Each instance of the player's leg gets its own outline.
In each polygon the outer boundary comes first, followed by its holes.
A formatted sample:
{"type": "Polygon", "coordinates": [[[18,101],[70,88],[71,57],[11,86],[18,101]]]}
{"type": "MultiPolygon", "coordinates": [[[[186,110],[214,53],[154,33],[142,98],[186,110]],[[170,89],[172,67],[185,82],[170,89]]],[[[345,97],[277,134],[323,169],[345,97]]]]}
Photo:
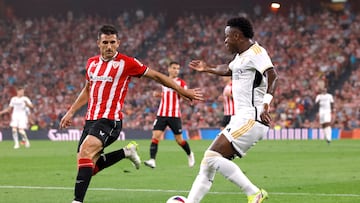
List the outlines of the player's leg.
{"type": "Polygon", "coordinates": [[[14,149],[18,149],[20,147],[19,142],[18,132],[16,127],[12,127],[12,135],[14,142],[14,149]]]}
{"type": "Polygon", "coordinates": [[[182,132],[182,123],[180,118],[170,118],[169,121],[168,125],[169,125],[171,129],[174,134],[175,139],[178,145],[184,150],[187,155],[188,159],[188,163],[189,167],[193,167],[195,164],[195,159],[194,154],[191,150],[189,143],[185,140],[183,139],[182,132]]]}
{"type": "Polygon", "coordinates": [[[74,200],[79,202],[83,202],[85,195],[91,180],[91,178],[93,174],[94,164],[93,159],[97,157],[98,157],[98,153],[102,150],[103,146],[102,141],[96,137],[92,135],[87,135],[83,142],[81,144],[79,148],[78,157],[77,155],[78,163],[78,172],[75,185],[74,193],[75,197],[74,200]]]}
{"type": "MultiPolygon", "coordinates": [[[[222,156],[226,158],[231,159],[229,152],[222,150],[222,148],[229,149],[228,144],[230,142],[230,147],[234,149],[239,157],[244,157],[248,150],[252,147],[267,134],[269,127],[262,124],[253,120],[249,120],[233,119],[230,123],[222,132],[224,136],[229,142],[223,141],[225,147],[221,147],[220,144],[210,148],[211,149],[222,154],[222,156]]],[[[265,190],[259,188],[250,181],[242,171],[240,167],[228,160],[222,160],[222,163],[217,163],[222,166],[218,171],[225,177],[236,185],[247,195],[248,199],[248,203],[260,203],[264,201],[269,196],[265,190]]]]}
{"type": "Polygon", "coordinates": [[[330,143],[332,139],[332,135],[331,120],[331,112],[325,112],[320,114],[320,123],[321,123],[325,138],[326,142],[329,143],[330,143]]]}
{"type": "Polygon", "coordinates": [[[16,149],[20,148],[19,142],[18,129],[19,123],[19,119],[17,117],[13,116],[11,118],[10,126],[12,129],[12,135],[14,142],[14,149],[16,149]]]}
{"type": "MultiPolygon", "coordinates": [[[[267,132],[268,128],[259,123],[253,121],[245,123],[240,123],[234,122],[233,126],[229,125],[224,129],[205,153],[201,166],[204,167],[215,169],[227,179],[237,185],[248,197],[250,203],[256,200],[263,201],[263,199],[267,198],[267,193],[261,190],[251,182],[237,165],[230,160],[236,155],[243,156],[253,145],[257,141],[262,138],[262,135],[267,132]],[[260,129],[258,130],[253,126],[260,125],[260,129]],[[239,128],[235,126],[242,126],[239,128]]],[[[201,194],[208,191],[205,190],[206,186],[200,183],[197,178],[194,183],[188,197],[190,203],[198,202],[202,200],[195,196],[203,197],[206,194],[201,194]]]]}
{"type": "Polygon", "coordinates": [[[203,160],[200,165],[200,170],[193,183],[190,191],[187,198],[187,203],[196,203],[200,202],[210,189],[213,183],[214,178],[216,173],[216,169],[212,167],[209,167],[206,161],[206,157],[207,155],[205,153],[203,160]]]}
{"type": "Polygon", "coordinates": [[[330,123],[325,123],[322,125],[325,138],[327,143],[330,143],[332,140],[332,129],[330,123]]]}
{"type": "Polygon", "coordinates": [[[78,168],[78,172],[77,176],[74,190],[75,196],[74,201],[83,202],[84,198],[92,177],[94,171],[95,165],[98,159],[100,154],[103,150],[107,139],[109,139],[111,131],[113,130],[116,123],[107,119],[101,119],[94,121],[86,121],[82,135],[79,142],[77,152],[78,168]]]}
{"type": "MultiPolygon", "coordinates": [[[[133,141],[126,145],[125,147],[118,150],[113,151],[106,154],[99,154],[97,161],[94,161],[95,165],[94,172],[93,170],[93,175],[104,169],[113,165],[123,159],[126,158],[130,159],[133,163],[137,170],[138,169],[139,169],[141,163],[140,158],[137,153],[138,144],[134,141],[133,141]]],[[[108,129],[106,125],[101,128],[103,128],[105,132],[110,132],[105,134],[106,138],[104,140],[104,148],[110,145],[117,140],[121,132],[122,128],[122,121],[112,121],[106,120],[109,122],[108,129]]]]}
{"type": "Polygon", "coordinates": [[[156,167],[156,156],[158,151],[158,147],[161,137],[162,136],[167,125],[166,118],[164,117],[160,117],[158,116],[154,122],[152,134],[152,137],[149,150],[150,155],[150,159],[145,161],[144,162],[145,165],[149,167],[154,168],[156,167]]]}
{"type": "Polygon", "coordinates": [[[160,130],[153,130],[152,133],[152,137],[150,145],[149,154],[150,152],[150,159],[144,162],[145,165],[151,167],[151,168],[155,168],[156,166],[156,154],[157,156],[159,142],[164,132],[160,130]]]}
{"type": "Polygon", "coordinates": [[[125,158],[127,158],[131,160],[134,165],[136,169],[139,169],[141,161],[140,158],[137,153],[138,144],[136,142],[132,141],[127,145],[123,148],[104,154],[99,155],[97,160],[93,171],[93,176],[102,170],[115,164],[121,160],[125,158]]]}
{"type": "Polygon", "coordinates": [[[225,178],[229,180],[235,184],[248,196],[254,194],[260,190],[247,178],[238,165],[231,161],[238,153],[235,149],[230,141],[222,134],[220,134],[215,142],[209,149],[207,157],[207,161],[210,166],[218,169],[218,172],[224,176],[225,178]]]}
{"type": "Polygon", "coordinates": [[[24,128],[19,128],[19,131],[18,131],[24,142],[25,147],[28,148],[30,147],[30,143],[26,132],[24,128]]]}

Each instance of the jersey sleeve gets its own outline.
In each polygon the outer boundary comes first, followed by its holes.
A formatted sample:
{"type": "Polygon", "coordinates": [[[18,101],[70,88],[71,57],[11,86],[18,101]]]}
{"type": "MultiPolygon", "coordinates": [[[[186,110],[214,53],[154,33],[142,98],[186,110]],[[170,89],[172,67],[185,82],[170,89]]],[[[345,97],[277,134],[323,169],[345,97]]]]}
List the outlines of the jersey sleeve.
{"type": "Polygon", "coordinates": [[[319,95],[317,95],[315,99],[315,103],[318,103],[319,101],[319,95]]]}
{"type": "Polygon", "coordinates": [[[185,89],[188,89],[186,82],[183,80],[179,80],[181,81],[180,86],[185,89]]]}
{"type": "Polygon", "coordinates": [[[26,96],[24,97],[23,98],[26,103],[27,104],[31,104],[32,106],[32,104],[31,100],[27,97],[26,96]]]}
{"type": "Polygon", "coordinates": [[[265,49],[259,45],[258,46],[257,44],[250,48],[254,50],[254,53],[252,63],[253,63],[255,68],[262,74],[268,69],[274,67],[274,66],[270,58],[270,57],[265,49]]]}
{"type": "Polygon", "coordinates": [[[135,58],[128,57],[126,61],[128,69],[127,70],[129,75],[135,77],[140,77],[144,75],[147,72],[148,68],[148,67],[143,64],[138,60],[135,58]]]}
{"type": "Polygon", "coordinates": [[[89,75],[87,74],[88,72],[88,68],[89,70],[90,64],[94,61],[90,58],[89,58],[86,65],[85,69],[86,73],[85,72],[86,81],[90,81],[89,75]]]}

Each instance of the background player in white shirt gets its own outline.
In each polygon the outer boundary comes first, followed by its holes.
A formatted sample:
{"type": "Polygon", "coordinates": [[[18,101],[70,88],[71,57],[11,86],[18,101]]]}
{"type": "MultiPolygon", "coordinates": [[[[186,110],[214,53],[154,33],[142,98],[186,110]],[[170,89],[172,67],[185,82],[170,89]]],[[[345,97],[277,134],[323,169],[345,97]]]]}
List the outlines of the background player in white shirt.
{"type": "Polygon", "coordinates": [[[29,114],[29,109],[34,107],[31,101],[28,97],[24,95],[25,92],[24,87],[20,86],[17,89],[17,95],[11,98],[9,105],[6,109],[0,111],[0,115],[7,113],[12,111],[10,125],[12,129],[12,134],[14,141],[14,149],[18,149],[20,147],[18,134],[20,134],[24,143],[25,147],[30,147],[30,143],[25,130],[28,128],[29,114]]]}
{"type": "Polygon", "coordinates": [[[225,178],[233,183],[248,196],[248,203],[262,203],[268,196],[266,191],[257,187],[247,178],[238,165],[231,161],[235,157],[244,157],[247,151],[266,135],[268,131],[271,118],[269,113],[270,109],[270,104],[276,87],[277,75],[267,51],[257,43],[252,40],[254,34],[252,26],[249,20],[243,17],[239,17],[228,20],[225,30],[225,46],[232,54],[236,54],[233,60],[229,64],[217,65],[210,65],[200,60],[195,60],[190,63],[190,67],[198,71],[211,73],[223,76],[232,76],[232,85],[235,113],[231,118],[230,122],[219,134],[204,154],[199,173],[194,181],[191,189],[188,195],[188,199],[187,203],[199,203],[205,195],[210,189],[217,171],[225,177],[225,178]]]}
{"type": "MultiPolygon", "coordinates": [[[[187,154],[189,167],[193,167],[195,163],[194,153],[191,150],[189,145],[187,141],[183,139],[182,134],[182,128],[181,115],[180,104],[181,96],[176,91],[171,88],[162,85],[162,93],[155,92],[153,96],[160,96],[161,100],[157,114],[157,118],[154,122],[152,134],[152,138],[150,146],[150,159],[145,161],[144,164],[149,167],[153,168],[157,167],[156,166],[155,158],[158,151],[158,146],[160,139],[164,132],[164,131],[168,125],[173,133],[177,143],[185,152],[187,154]]],[[[169,63],[168,72],[168,76],[177,84],[187,90],[186,82],[178,77],[180,70],[180,63],[173,61],[169,63]]]]}
{"type": "Polygon", "coordinates": [[[324,132],[325,138],[328,144],[329,143],[330,143],[332,139],[331,117],[333,106],[334,100],[332,95],[328,93],[327,92],[327,88],[323,88],[322,92],[316,96],[315,102],[318,104],[319,104],[319,121],[324,132]]]}

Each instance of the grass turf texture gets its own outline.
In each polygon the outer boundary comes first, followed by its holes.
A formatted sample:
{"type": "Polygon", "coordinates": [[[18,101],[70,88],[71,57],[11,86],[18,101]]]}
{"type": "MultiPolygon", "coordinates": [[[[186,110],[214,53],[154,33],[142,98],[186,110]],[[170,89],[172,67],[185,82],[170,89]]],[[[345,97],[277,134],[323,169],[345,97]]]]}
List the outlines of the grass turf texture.
{"type": "MultiPolygon", "coordinates": [[[[360,202],[360,140],[336,140],[328,146],[325,142],[316,140],[308,141],[275,141],[265,140],[258,143],[254,148],[250,150],[245,158],[235,160],[250,179],[257,185],[267,190],[270,196],[266,203],[349,203],[360,202]]],[[[73,187],[77,169],[75,153],[77,142],[66,142],[32,141],[29,149],[22,148],[14,150],[12,141],[2,141],[0,145],[0,202],[13,203],[23,202],[30,203],[62,203],[71,202],[73,195],[73,187]]],[[[161,141],[157,158],[157,166],[154,170],[142,165],[140,170],[135,170],[129,160],[124,160],[94,176],[86,196],[85,202],[90,203],[164,203],[170,196],[177,195],[187,196],[192,183],[199,170],[199,165],[204,151],[211,141],[189,141],[197,162],[195,168],[188,168],[186,155],[174,141],[161,141]]],[[[201,203],[234,203],[247,202],[246,196],[242,193],[231,183],[217,173],[213,186],[201,203]]],[[[140,145],[139,153],[143,161],[149,157],[150,140],[137,140],[140,145]]],[[[125,146],[129,141],[118,141],[108,148],[106,152],[125,146]]]]}

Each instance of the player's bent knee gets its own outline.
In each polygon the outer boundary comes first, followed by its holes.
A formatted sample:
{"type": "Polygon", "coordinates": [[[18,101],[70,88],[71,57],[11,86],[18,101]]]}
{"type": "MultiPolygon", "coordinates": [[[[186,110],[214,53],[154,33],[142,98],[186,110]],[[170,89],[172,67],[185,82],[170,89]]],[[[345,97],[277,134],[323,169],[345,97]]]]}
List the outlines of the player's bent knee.
{"type": "Polygon", "coordinates": [[[202,160],[201,164],[206,165],[209,167],[216,168],[216,159],[221,158],[222,158],[222,155],[220,153],[210,150],[206,150],[204,154],[203,160],[202,160]]]}

